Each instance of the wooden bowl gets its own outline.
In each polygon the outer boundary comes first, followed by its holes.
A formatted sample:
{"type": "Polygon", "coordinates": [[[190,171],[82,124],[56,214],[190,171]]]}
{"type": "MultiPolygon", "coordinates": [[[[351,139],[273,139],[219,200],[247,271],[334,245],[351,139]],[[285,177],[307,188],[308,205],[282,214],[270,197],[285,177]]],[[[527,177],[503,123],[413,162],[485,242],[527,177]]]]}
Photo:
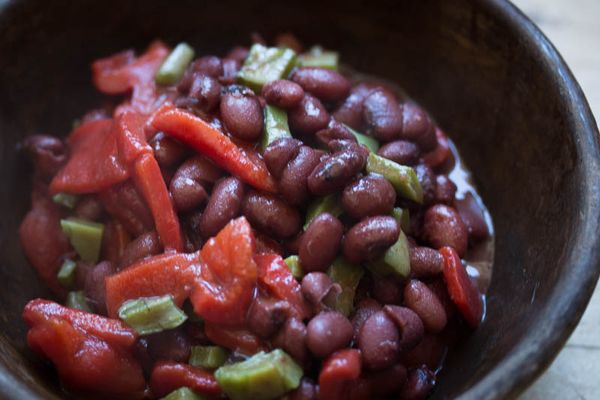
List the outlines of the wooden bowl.
{"type": "Polygon", "coordinates": [[[396,82],[430,111],[458,145],[494,218],[497,237],[495,268],[488,299],[486,322],[461,345],[452,350],[433,398],[501,399],[517,395],[551,363],[581,317],[600,272],[600,155],[598,130],[583,94],[564,61],[536,26],[510,3],[498,0],[410,1],[370,0],[273,2],[265,0],[230,1],[90,1],[0,1],[0,172],[4,188],[0,191],[0,282],[0,397],[14,399],[53,399],[62,396],[55,373],[25,347],[25,327],[20,317],[23,305],[32,297],[48,296],[22,255],[15,230],[29,206],[30,172],[15,148],[24,135],[39,132],[66,134],[75,118],[102,101],[91,85],[89,64],[94,59],[133,45],[139,49],[157,37],[173,44],[183,39],[195,46],[199,54],[223,51],[234,44],[248,43],[248,33],[255,30],[270,38],[277,32],[293,31],[306,43],[319,43],[340,51],[344,62],[358,69],[396,82]]]}

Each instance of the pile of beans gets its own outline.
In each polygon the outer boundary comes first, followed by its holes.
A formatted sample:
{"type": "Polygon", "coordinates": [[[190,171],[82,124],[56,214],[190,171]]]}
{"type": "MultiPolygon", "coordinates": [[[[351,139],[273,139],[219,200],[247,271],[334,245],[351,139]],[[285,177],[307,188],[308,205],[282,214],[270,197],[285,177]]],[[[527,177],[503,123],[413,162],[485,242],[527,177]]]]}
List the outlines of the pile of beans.
{"type": "MultiPolygon", "coordinates": [[[[193,60],[177,85],[160,89],[179,107],[209,122],[255,156],[261,157],[277,183],[278,194],[257,191],[168,135],[158,131],[150,141],[185,234],[185,250],[193,253],[235,217],[244,216],[255,230],[259,252],[275,251],[284,257],[297,254],[304,274],[299,280],[309,312],[305,320],[290,316],[289,304],[259,293],[248,311],[247,328],[274,348],[282,348],[306,369],[300,388],[289,394],[288,399],[315,399],[319,390],[317,381],[321,363],[337,351],[347,348],[360,349],[361,377],[350,384],[357,397],[423,399],[432,389],[447,348],[453,344],[464,325],[443,281],[444,260],[438,249],[449,245],[463,258],[473,246],[489,235],[481,204],[456,198],[457,186],[448,176],[457,156],[450,151],[444,134],[420,106],[399,95],[391,85],[357,80],[336,70],[313,67],[294,68],[287,78],[267,83],[259,93],[236,82],[236,76],[249,50],[235,47],[225,57],[205,56],[193,60]],[[335,310],[334,302],[343,289],[326,271],[339,256],[354,264],[365,265],[379,258],[397,241],[401,231],[408,236],[411,275],[405,279],[394,276],[381,276],[366,269],[356,291],[350,316],[335,310]],[[349,127],[379,141],[378,155],[414,169],[423,192],[422,205],[398,195],[393,185],[380,174],[365,172],[370,149],[359,143],[349,127]],[[261,151],[252,150],[264,131],[264,108],[270,104],[286,111],[292,137],[278,138],[261,151]],[[305,228],[307,206],[317,199],[333,195],[337,206],[315,216],[305,228]],[[391,213],[396,206],[410,211],[410,224],[403,229],[391,213]]],[[[108,213],[120,222],[132,239],[121,253],[94,265],[82,265],[78,272],[78,283],[98,313],[106,313],[103,295],[104,278],[146,257],[164,252],[153,224],[152,216],[134,185],[128,181],[100,194],[83,195],[72,215],[101,222],[108,213]]],[[[144,337],[139,344],[139,358],[148,361],[163,359],[187,362],[191,344],[210,342],[200,327],[188,321],[184,327],[144,337]]],[[[38,136],[28,139],[23,146],[33,156],[42,181],[54,175],[67,156],[66,144],[54,137],[38,136]]],[[[109,224],[104,235],[116,235],[109,224]]],[[[96,118],[92,112],[85,118],[96,118]]]]}

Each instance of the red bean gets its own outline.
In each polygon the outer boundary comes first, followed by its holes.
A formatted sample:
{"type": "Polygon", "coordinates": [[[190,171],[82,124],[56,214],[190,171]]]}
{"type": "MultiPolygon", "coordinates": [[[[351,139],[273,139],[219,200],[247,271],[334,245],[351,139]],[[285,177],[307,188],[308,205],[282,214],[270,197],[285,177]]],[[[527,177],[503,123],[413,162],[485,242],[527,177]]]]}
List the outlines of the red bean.
{"type": "Polygon", "coordinates": [[[332,311],[326,311],[320,313],[311,319],[307,327],[307,345],[312,354],[319,358],[325,358],[336,351],[345,347],[350,343],[353,335],[353,331],[351,323],[345,316],[338,312],[332,311]]]}
{"type": "Polygon", "coordinates": [[[191,352],[191,344],[185,332],[181,329],[173,329],[145,336],[147,343],[147,350],[150,356],[155,360],[169,360],[187,363],[191,352]]]}
{"type": "Polygon", "coordinates": [[[334,119],[331,119],[329,123],[327,128],[318,131],[315,135],[319,141],[326,146],[329,146],[329,143],[334,140],[345,140],[357,143],[356,137],[342,124],[334,119]]]}
{"type": "Polygon", "coordinates": [[[290,138],[281,138],[274,141],[267,146],[263,154],[263,158],[268,169],[276,178],[281,178],[282,173],[289,161],[296,157],[302,144],[302,142],[296,139],[290,138]]]}
{"type": "Polygon", "coordinates": [[[259,138],[263,129],[263,115],[261,106],[258,100],[255,96],[247,96],[240,93],[233,93],[229,92],[224,94],[221,99],[220,108],[221,118],[228,131],[233,135],[243,140],[253,141],[259,138]]]}
{"type": "Polygon", "coordinates": [[[128,244],[125,248],[118,264],[118,269],[122,269],[132,265],[136,262],[148,256],[159,254],[163,249],[161,242],[155,230],[153,230],[139,236],[128,244]]]}
{"type": "Polygon", "coordinates": [[[397,141],[390,142],[380,147],[377,153],[379,155],[402,165],[414,165],[418,162],[419,154],[419,147],[414,143],[404,140],[395,140],[397,141]]]}
{"type": "Polygon", "coordinates": [[[298,388],[291,392],[287,394],[286,398],[289,400],[317,400],[318,396],[318,388],[313,381],[309,378],[303,377],[298,388]]]}
{"type": "Polygon", "coordinates": [[[387,214],[391,212],[394,206],[396,199],[396,193],[392,185],[383,176],[376,174],[369,174],[360,178],[345,188],[342,194],[341,201],[342,206],[345,212],[354,218],[359,219],[369,216],[387,214]]]}
{"type": "Polygon", "coordinates": [[[407,369],[401,364],[397,364],[389,368],[380,371],[372,372],[367,376],[372,396],[376,396],[377,398],[387,396],[398,391],[406,383],[407,377],[407,369]]]}
{"type": "Polygon", "coordinates": [[[161,167],[169,167],[181,162],[187,153],[187,149],[179,142],[171,137],[166,135],[162,132],[158,132],[150,141],[149,143],[153,149],[155,158],[161,167]]]}
{"type": "Polygon", "coordinates": [[[381,305],[375,300],[371,298],[367,297],[359,302],[351,322],[352,322],[354,334],[354,341],[358,341],[359,334],[362,327],[365,321],[372,315],[377,312],[381,310],[381,305]]]}
{"type": "Polygon", "coordinates": [[[317,196],[322,196],[334,193],[349,183],[364,167],[366,163],[366,157],[362,148],[357,145],[351,145],[345,149],[337,152],[326,159],[321,161],[313,170],[308,178],[308,186],[311,193],[317,196]]]}
{"type": "Polygon", "coordinates": [[[189,96],[197,100],[195,107],[203,111],[208,112],[214,110],[219,103],[221,96],[221,86],[215,78],[202,73],[194,74],[192,83],[189,92],[189,96]]]}
{"type": "Polygon", "coordinates": [[[198,155],[199,156],[194,156],[186,160],[177,170],[173,179],[188,178],[202,183],[211,184],[215,182],[224,175],[223,171],[206,158],[198,155]]]}
{"type": "Polygon", "coordinates": [[[449,246],[455,249],[461,258],[466,253],[468,242],[468,231],[458,212],[453,208],[449,206],[439,204],[431,207],[425,212],[423,226],[423,237],[435,248],[440,248],[445,246],[449,246]]]}
{"type": "Polygon", "coordinates": [[[345,100],[343,104],[335,111],[333,115],[335,119],[355,129],[360,129],[363,122],[363,118],[364,100],[371,92],[380,87],[376,85],[367,83],[362,83],[352,88],[349,96],[345,100]]]}
{"type": "Polygon", "coordinates": [[[398,138],[403,129],[402,120],[402,112],[394,94],[390,91],[383,88],[379,88],[371,93],[365,98],[363,115],[368,127],[367,133],[379,140],[384,142],[388,142],[398,138]]]}
{"type": "Polygon", "coordinates": [[[244,185],[240,180],[234,177],[227,177],[217,182],[214,187],[200,222],[200,232],[204,238],[212,237],[222,229],[230,220],[234,218],[240,213],[244,192],[244,185]]]}
{"type": "Polygon", "coordinates": [[[295,317],[292,317],[287,319],[277,334],[272,338],[272,344],[277,348],[281,348],[289,354],[296,360],[302,364],[305,364],[308,358],[307,343],[307,329],[303,322],[295,317]]]}
{"type": "Polygon", "coordinates": [[[408,372],[407,380],[400,393],[400,400],[421,400],[426,398],[435,384],[435,374],[423,365],[422,367],[412,370],[408,372]]]}
{"type": "Polygon", "coordinates": [[[305,90],[309,92],[323,101],[329,102],[333,102],[344,99],[348,94],[350,90],[350,82],[342,75],[335,71],[328,69],[313,67],[302,67],[293,72],[291,79],[298,84],[305,90]]]}
{"type": "Polygon", "coordinates": [[[343,243],[343,253],[347,260],[354,263],[359,263],[364,261],[373,260],[379,256],[397,240],[400,230],[398,224],[394,218],[387,216],[376,216],[367,218],[354,225],[347,233],[343,243]]]}
{"type": "Polygon", "coordinates": [[[339,284],[333,282],[327,274],[322,272],[310,272],[303,277],[301,284],[301,290],[303,295],[311,305],[318,309],[322,308],[322,303],[327,303],[330,298],[334,299],[342,290],[339,284]]]}
{"type": "Polygon", "coordinates": [[[298,105],[304,96],[304,91],[301,86],[294,82],[287,80],[276,80],[266,84],[262,89],[262,95],[268,103],[277,107],[288,109],[292,108],[298,105]]]}
{"type": "Polygon", "coordinates": [[[34,135],[26,138],[23,142],[23,148],[33,163],[38,174],[45,178],[52,178],[67,161],[67,148],[61,140],[53,136],[47,135],[34,135]]]}
{"type": "Polygon", "coordinates": [[[456,201],[456,207],[462,220],[466,226],[469,234],[469,238],[473,241],[477,241],[487,237],[489,233],[483,212],[483,208],[478,203],[474,196],[469,191],[464,198],[456,201]]]}
{"type": "Polygon", "coordinates": [[[453,205],[457,187],[447,175],[438,175],[436,178],[435,201],[439,203],[443,203],[449,205],[453,205]]]}
{"type": "Polygon", "coordinates": [[[220,58],[215,56],[204,56],[197,59],[190,65],[190,69],[195,72],[199,72],[204,74],[213,78],[217,78],[223,74],[223,66],[222,62],[220,58]]]}
{"type": "Polygon", "coordinates": [[[425,205],[429,205],[435,202],[436,194],[436,179],[435,174],[431,168],[424,164],[419,164],[414,168],[418,179],[422,189],[423,195],[423,202],[425,205]]]}
{"type": "Polygon", "coordinates": [[[373,284],[372,295],[376,300],[383,304],[399,304],[402,302],[403,284],[393,277],[382,277],[374,276],[373,280],[373,284]]]}
{"type": "Polygon", "coordinates": [[[290,312],[290,305],[286,302],[277,300],[263,295],[259,295],[255,297],[248,310],[246,321],[248,329],[262,338],[266,339],[273,335],[285,321],[290,312]]]}
{"type": "Polygon", "coordinates": [[[204,243],[200,232],[200,225],[202,217],[202,211],[194,211],[189,213],[182,218],[182,225],[186,234],[186,241],[185,245],[186,247],[185,251],[191,253],[200,249],[204,243]]]}
{"type": "Polygon", "coordinates": [[[190,211],[191,210],[202,205],[207,200],[208,196],[203,186],[198,182],[192,179],[183,177],[176,179],[172,179],[169,186],[169,190],[176,210],[180,212],[190,211]]]}
{"type": "Polygon", "coordinates": [[[241,67],[241,63],[239,60],[230,58],[225,58],[222,60],[223,70],[223,75],[219,77],[219,82],[224,85],[228,85],[232,84],[236,82],[237,75],[241,67]]]}
{"type": "Polygon", "coordinates": [[[84,291],[87,299],[97,312],[103,315],[107,314],[106,305],[105,278],[115,273],[113,264],[107,261],[103,261],[98,264],[89,268],[85,274],[84,291]]]}
{"type": "Polygon", "coordinates": [[[409,368],[416,368],[425,365],[432,370],[438,369],[441,365],[447,352],[447,347],[444,341],[448,339],[448,334],[444,332],[444,334],[435,335],[430,333],[425,333],[422,339],[417,346],[410,350],[401,353],[401,362],[409,368]]]}
{"type": "Polygon", "coordinates": [[[403,351],[412,349],[422,341],[425,332],[423,323],[419,316],[413,311],[411,309],[394,305],[387,305],[382,309],[396,325],[400,333],[400,347],[403,351]]]}
{"type": "Polygon", "coordinates": [[[378,311],[369,317],[364,323],[360,331],[358,341],[358,346],[363,356],[363,362],[366,367],[375,370],[380,370],[390,367],[396,363],[399,355],[399,336],[398,331],[393,321],[382,311],[378,311]]]}
{"type": "Polygon", "coordinates": [[[341,222],[336,217],[329,213],[321,213],[311,221],[301,239],[299,250],[299,257],[303,270],[309,272],[326,270],[336,257],[340,248],[344,228],[341,222]]]}
{"type": "Polygon", "coordinates": [[[425,328],[430,332],[437,333],[444,329],[448,320],[444,309],[440,301],[430,289],[423,283],[417,280],[411,280],[406,286],[404,292],[404,301],[407,307],[414,311],[421,319],[425,328]]]}
{"type": "Polygon", "coordinates": [[[241,46],[237,46],[233,48],[232,48],[226,56],[226,59],[231,59],[241,63],[242,62],[246,59],[249,53],[249,52],[248,48],[241,46]]]}
{"type": "Polygon", "coordinates": [[[410,263],[412,275],[418,278],[426,278],[438,275],[442,272],[444,260],[440,253],[436,250],[426,247],[417,246],[410,249],[410,263]]]}
{"type": "Polygon", "coordinates": [[[101,218],[104,211],[102,204],[96,195],[85,195],[79,199],[76,205],[74,210],[74,214],[79,218],[93,221],[97,221],[101,218]]]}
{"type": "Polygon", "coordinates": [[[290,109],[288,113],[288,119],[289,125],[293,132],[296,132],[302,134],[312,134],[328,126],[330,117],[322,103],[316,98],[306,93],[299,104],[293,108],[290,109]]]}
{"type": "Polygon", "coordinates": [[[433,150],[437,144],[437,140],[435,132],[435,127],[428,116],[423,109],[413,103],[406,103],[401,106],[402,111],[403,127],[401,138],[415,142],[418,144],[422,152],[427,152],[433,150]]]}
{"type": "Polygon", "coordinates": [[[100,199],[105,209],[120,222],[122,223],[126,230],[134,236],[138,236],[154,228],[154,220],[151,213],[144,200],[138,192],[131,181],[126,182],[112,187],[105,191],[100,193],[100,199]]]}
{"type": "Polygon", "coordinates": [[[254,227],[270,235],[280,238],[287,238],[292,236],[300,230],[301,226],[301,222],[300,215],[297,209],[287,204],[279,198],[271,194],[265,194],[252,191],[246,195],[242,204],[242,213],[254,227]]]}
{"type": "Polygon", "coordinates": [[[309,146],[302,146],[299,150],[298,154],[290,161],[284,169],[279,182],[279,187],[281,195],[287,203],[294,205],[301,205],[305,203],[308,197],[308,187],[307,180],[309,175],[319,162],[319,154],[309,146]]]}

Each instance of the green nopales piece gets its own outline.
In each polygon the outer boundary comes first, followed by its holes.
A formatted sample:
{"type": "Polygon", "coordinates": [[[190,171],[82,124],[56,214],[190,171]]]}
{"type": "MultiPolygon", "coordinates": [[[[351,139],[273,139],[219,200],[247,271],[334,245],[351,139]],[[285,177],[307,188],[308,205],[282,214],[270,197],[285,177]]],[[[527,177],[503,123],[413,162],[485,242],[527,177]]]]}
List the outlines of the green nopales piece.
{"type": "Polygon", "coordinates": [[[348,316],[352,313],[356,289],[364,273],[363,268],[357,265],[349,263],[344,258],[338,257],[329,268],[327,273],[334,282],[339,284],[342,290],[335,302],[335,309],[346,316],[348,316]]]}
{"type": "Polygon", "coordinates": [[[292,274],[296,279],[300,279],[304,276],[298,255],[291,255],[284,259],[284,261],[292,273],[292,274]]]}
{"type": "Polygon", "coordinates": [[[170,393],[164,397],[160,400],[205,400],[205,397],[195,392],[187,387],[182,387],[170,393]]]}
{"type": "Polygon", "coordinates": [[[343,210],[340,204],[338,196],[333,194],[324,197],[315,199],[309,206],[307,210],[306,215],[305,223],[302,229],[306,229],[314,218],[322,213],[327,212],[337,217],[343,213],[343,210]]]}
{"type": "Polygon", "coordinates": [[[97,263],[99,257],[104,229],[104,225],[100,223],[79,219],[60,219],[61,228],[69,239],[71,244],[83,261],[90,263],[97,263]]]}
{"type": "Polygon", "coordinates": [[[316,67],[337,70],[339,62],[339,54],[336,52],[323,50],[320,46],[314,46],[309,51],[298,56],[298,66],[303,67],[316,67]]]}
{"type": "Polygon", "coordinates": [[[218,368],[224,364],[227,360],[229,353],[226,349],[218,346],[192,346],[189,360],[189,364],[198,367],[209,369],[213,369],[218,368]]]}
{"type": "Polygon", "coordinates": [[[279,348],[268,353],[262,352],[256,354],[244,361],[223,366],[215,371],[215,377],[224,393],[233,400],[266,400],[275,399],[299,386],[303,371],[301,367],[288,355],[279,348]]]}
{"type": "Polygon", "coordinates": [[[66,306],[72,308],[77,309],[88,312],[93,312],[87,301],[83,292],[84,291],[73,291],[68,293],[65,303],[66,306]]]}
{"type": "Polygon", "coordinates": [[[251,48],[248,56],[238,74],[238,80],[258,93],[260,93],[262,86],[269,82],[287,77],[295,63],[296,55],[293,50],[286,48],[269,48],[259,44],[254,44],[251,48]]]}
{"type": "Polygon", "coordinates": [[[368,172],[374,172],[383,175],[394,187],[398,195],[418,203],[422,203],[422,189],[414,169],[410,167],[402,165],[372,153],[370,153],[368,157],[366,168],[368,172]]]}
{"type": "Polygon", "coordinates": [[[261,147],[264,151],[268,145],[278,139],[286,137],[292,137],[289,128],[287,115],[286,111],[270,105],[266,105],[264,109],[264,127],[261,139],[261,147]]]}
{"type": "Polygon", "coordinates": [[[163,85],[174,85],[181,79],[187,67],[194,58],[194,50],[186,43],[181,42],[177,45],[165,59],[159,68],[155,76],[156,83],[163,85]]]}
{"type": "Polygon", "coordinates": [[[63,263],[57,275],[57,279],[62,286],[66,288],[70,288],[74,286],[76,275],[76,266],[77,266],[75,262],[67,259],[63,263]]]}
{"type": "Polygon", "coordinates": [[[173,298],[169,295],[158,297],[145,297],[133,300],[128,300],[119,308],[118,313],[119,318],[137,331],[141,335],[145,335],[160,332],[166,330],[173,329],[177,327],[187,320],[186,314],[174,304],[173,298]]]}

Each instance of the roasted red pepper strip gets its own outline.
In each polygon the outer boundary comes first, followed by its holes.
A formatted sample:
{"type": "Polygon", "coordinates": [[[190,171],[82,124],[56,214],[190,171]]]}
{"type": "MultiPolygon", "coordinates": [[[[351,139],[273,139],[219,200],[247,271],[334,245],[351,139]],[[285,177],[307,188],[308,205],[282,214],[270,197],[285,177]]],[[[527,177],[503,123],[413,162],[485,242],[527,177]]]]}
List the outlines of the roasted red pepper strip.
{"type": "Polygon", "coordinates": [[[447,159],[450,153],[449,142],[447,137],[440,128],[436,128],[436,135],[438,144],[437,147],[423,156],[423,160],[428,167],[434,168],[444,163],[447,159]]]}
{"type": "Polygon", "coordinates": [[[156,229],[163,244],[166,250],[183,251],[183,240],[179,220],[175,211],[167,188],[162,176],[160,168],[157,162],[152,154],[142,154],[135,163],[134,168],[134,179],[138,188],[142,193],[153,215],[156,229]]]}
{"type": "Polygon", "coordinates": [[[350,393],[351,385],[348,384],[358,379],[361,373],[361,355],[359,350],[353,349],[344,349],[334,353],[324,362],[319,375],[319,399],[336,400],[342,400],[350,398],[350,393]]]}
{"type": "Polygon", "coordinates": [[[132,90],[131,101],[122,105],[115,111],[115,116],[127,110],[135,110],[149,115],[156,106],[156,86],[154,77],[163,60],[169,54],[169,49],[161,41],[155,41],[149,47],[144,54],[135,59],[131,50],[119,53],[109,57],[95,61],[92,65],[93,81],[96,87],[102,92],[109,94],[121,94],[132,90]]]}
{"type": "Polygon", "coordinates": [[[243,353],[247,355],[252,355],[264,350],[265,352],[267,348],[257,335],[245,329],[237,329],[206,323],[204,327],[204,333],[209,340],[214,343],[225,348],[243,353]]]}
{"type": "Polygon", "coordinates": [[[131,350],[137,338],[137,334],[120,321],[108,319],[101,316],[67,308],[53,302],[37,299],[27,304],[22,317],[30,327],[27,337],[29,346],[35,351],[50,359],[56,367],[63,383],[71,389],[104,394],[111,398],[142,398],[145,384],[141,367],[132,355],[131,350]]]}
{"type": "Polygon", "coordinates": [[[57,280],[57,273],[61,265],[61,257],[70,250],[70,245],[68,239],[64,234],[59,223],[60,214],[57,205],[45,196],[36,196],[33,202],[32,207],[23,220],[19,228],[19,236],[21,245],[27,258],[46,285],[56,294],[62,297],[65,293],[64,289],[57,280]]]}
{"type": "Polygon", "coordinates": [[[150,381],[150,387],[154,396],[160,398],[181,387],[187,387],[201,394],[215,395],[219,395],[221,391],[219,385],[211,372],[186,364],[164,361],[156,363],[152,371],[150,381]]]}
{"type": "Polygon", "coordinates": [[[52,181],[50,187],[51,193],[65,192],[70,193],[90,193],[99,192],[125,180],[130,176],[127,169],[121,162],[118,156],[117,140],[113,127],[113,120],[101,119],[82,124],[71,133],[68,140],[70,147],[71,155],[67,163],[57,174],[52,181]]]}
{"type": "Polygon", "coordinates": [[[175,253],[160,255],[146,259],[106,278],[106,302],[109,316],[116,317],[119,307],[127,300],[143,297],[158,296],[169,294],[173,297],[176,305],[181,306],[190,293],[193,283],[200,274],[200,262],[198,253],[188,254],[175,253]]]}
{"type": "Polygon", "coordinates": [[[156,115],[153,122],[156,129],[162,131],[187,144],[200,153],[207,156],[218,165],[248,184],[258,189],[270,192],[277,192],[276,184],[262,160],[250,158],[224,134],[203,120],[189,113],[179,109],[172,109],[156,115]]]}
{"type": "Polygon", "coordinates": [[[147,118],[139,113],[131,111],[127,111],[116,117],[117,143],[118,143],[119,156],[122,162],[126,165],[130,165],[138,159],[142,154],[152,154],[153,150],[147,143],[144,129],[147,118]]]}
{"type": "Polygon", "coordinates": [[[302,320],[308,315],[308,306],[301,291],[300,285],[287,266],[281,256],[271,253],[259,254],[254,257],[257,264],[259,284],[279,300],[287,301],[298,318],[302,320]]]}
{"type": "Polygon", "coordinates": [[[450,247],[444,247],[439,250],[444,259],[444,267],[443,271],[448,290],[450,297],[457,307],[466,321],[472,328],[476,328],[480,323],[482,318],[483,310],[481,295],[469,277],[456,251],[450,247]]]}

